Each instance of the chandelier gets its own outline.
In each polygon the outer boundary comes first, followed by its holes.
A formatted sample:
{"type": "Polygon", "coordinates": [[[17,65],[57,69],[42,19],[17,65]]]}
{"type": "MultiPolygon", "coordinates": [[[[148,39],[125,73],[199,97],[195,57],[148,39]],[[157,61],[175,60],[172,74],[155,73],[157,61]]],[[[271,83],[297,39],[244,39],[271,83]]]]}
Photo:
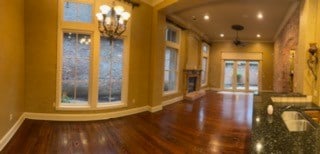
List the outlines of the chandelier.
{"type": "MultiPolygon", "coordinates": [[[[124,7],[120,5],[115,5],[115,1],[114,3],[113,1],[112,6],[106,5],[101,5],[100,8],[100,12],[96,14],[96,16],[98,20],[98,27],[101,34],[103,36],[109,37],[110,41],[110,42],[115,39],[120,37],[125,31],[126,29],[126,25],[131,15],[128,11],[125,11],[124,7]]],[[[133,8],[136,5],[132,2],[127,0],[124,2],[126,2],[132,5],[133,8]]]]}

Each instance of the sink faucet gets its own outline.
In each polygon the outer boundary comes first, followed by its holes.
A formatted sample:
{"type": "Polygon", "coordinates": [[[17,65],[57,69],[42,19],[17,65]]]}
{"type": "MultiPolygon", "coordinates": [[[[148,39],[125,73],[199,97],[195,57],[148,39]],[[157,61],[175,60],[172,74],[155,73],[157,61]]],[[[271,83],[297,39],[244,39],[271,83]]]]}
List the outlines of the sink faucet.
{"type": "Polygon", "coordinates": [[[285,107],[282,109],[285,110],[292,108],[290,107],[293,107],[293,105],[289,105],[285,107]]]}

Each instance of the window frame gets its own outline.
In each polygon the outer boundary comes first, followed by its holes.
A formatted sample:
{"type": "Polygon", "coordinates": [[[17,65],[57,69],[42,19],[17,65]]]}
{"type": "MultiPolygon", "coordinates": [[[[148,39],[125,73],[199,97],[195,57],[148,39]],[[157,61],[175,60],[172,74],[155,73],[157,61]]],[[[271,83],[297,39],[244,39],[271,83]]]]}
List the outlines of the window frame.
{"type": "MultiPolygon", "coordinates": [[[[99,103],[98,97],[99,91],[99,86],[98,86],[99,82],[100,60],[100,51],[97,53],[98,60],[97,63],[97,76],[96,81],[98,84],[97,84],[96,101],[96,107],[100,109],[104,109],[117,108],[126,107],[127,105],[128,87],[128,80],[129,70],[128,72],[129,66],[129,43],[130,43],[127,38],[127,36],[124,36],[119,39],[123,39],[123,52],[122,59],[123,57],[122,63],[123,61],[122,67],[123,65],[122,72],[122,78],[121,97],[121,101],[109,102],[110,103],[102,102],[99,103]]],[[[99,44],[98,48],[100,49],[100,45],[100,41],[99,42],[99,44]]],[[[100,40],[100,35],[99,34],[99,41],[100,40]]]]}
{"type": "Polygon", "coordinates": [[[91,89],[90,84],[91,80],[92,62],[92,57],[93,49],[92,42],[90,46],[89,60],[89,64],[88,69],[89,67],[88,74],[88,102],[85,104],[81,103],[71,102],[70,104],[64,103],[62,103],[61,98],[62,87],[63,63],[63,42],[63,37],[64,33],[68,33],[69,32],[77,34],[85,34],[90,35],[91,39],[92,39],[93,32],[83,31],[78,31],[63,29],[61,33],[61,50],[59,51],[60,61],[58,64],[60,65],[58,68],[60,72],[59,75],[59,82],[60,88],[59,93],[60,97],[59,101],[61,105],[60,107],[69,108],[76,107],[80,109],[86,109],[90,107],[89,100],[91,99],[91,95],[90,93],[91,89]]]}
{"type": "Polygon", "coordinates": [[[181,29],[169,23],[167,23],[165,30],[165,34],[167,29],[171,29],[171,30],[176,32],[177,42],[172,42],[167,40],[166,35],[165,36],[165,46],[164,50],[163,73],[164,73],[168,70],[165,70],[165,57],[167,48],[171,48],[175,49],[177,53],[176,62],[176,67],[175,71],[176,75],[175,79],[176,83],[175,84],[175,88],[174,90],[166,91],[164,89],[165,84],[165,80],[164,75],[166,74],[163,74],[162,91],[162,95],[165,96],[174,94],[178,93],[179,85],[179,78],[180,58],[181,39],[181,29]]]}
{"type": "MultiPolygon", "coordinates": [[[[129,70],[130,44],[131,20],[128,21],[126,31],[122,34],[121,39],[123,39],[123,60],[121,101],[117,101],[117,103],[102,104],[98,102],[99,84],[98,78],[99,80],[100,46],[100,33],[98,29],[98,22],[95,16],[95,12],[99,12],[99,6],[103,4],[112,4],[113,0],[108,0],[104,1],[100,0],[97,1],[93,0],[58,0],[58,14],[57,45],[57,60],[56,93],[56,100],[54,104],[56,110],[70,110],[74,111],[83,110],[100,110],[127,107],[128,93],[129,70]],[[70,32],[84,34],[89,34],[91,37],[91,47],[89,59],[90,59],[89,64],[88,97],[88,103],[85,105],[76,103],[68,104],[61,102],[62,83],[63,61],[63,32],[70,32]],[[64,1],[83,3],[92,5],[92,23],[69,21],[64,21],[64,1]]],[[[130,12],[132,12],[132,8],[128,4],[121,2],[114,2],[117,4],[121,4],[124,8],[130,12]]]]}
{"type": "MultiPolygon", "coordinates": [[[[208,43],[203,42],[201,46],[201,70],[202,68],[202,64],[203,58],[206,58],[207,59],[206,64],[206,71],[205,69],[206,74],[204,75],[206,75],[205,80],[206,78],[205,83],[202,83],[202,78],[200,79],[201,85],[201,87],[204,87],[208,85],[208,81],[209,73],[208,74],[209,68],[209,57],[210,49],[210,45],[206,44],[208,43]],[[205,53],[204,48],[205,46],[207,49],[207,50],[205,53]]],[[[203,69],[202,71],[204,71],[203,69]]],[[[202,76],[202,73],[201,74],[202,76]]]]}

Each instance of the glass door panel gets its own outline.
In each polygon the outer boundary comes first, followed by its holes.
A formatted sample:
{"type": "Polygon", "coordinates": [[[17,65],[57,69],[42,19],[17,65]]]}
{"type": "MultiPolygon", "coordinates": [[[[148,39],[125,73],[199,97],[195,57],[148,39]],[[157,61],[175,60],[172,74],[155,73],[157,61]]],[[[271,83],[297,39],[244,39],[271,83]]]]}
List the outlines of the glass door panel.
{"type": "Polygon", "coordinates": [[[259,62],[255,61],[250,61],[249,64],[249,90],[252,91],[258,91],[258,87],[259,83],[258,84],[259,78],[259,62]]]}
{"type": "Polygon", "coordinates": [[[234,61],[225,61],[224,78],[224,89],[232,90],[233,88],[233,83],[234,79],[233,81],[234,67],[234,61]]]}
{"type": "Polygon", "coordinates": [[[237,61],[237,67],[236,71],[237,69],[236,80],[236,89],[239,90],[246,90],[246,81],[247,83],[246,76],[246,61],[237,61]]]}

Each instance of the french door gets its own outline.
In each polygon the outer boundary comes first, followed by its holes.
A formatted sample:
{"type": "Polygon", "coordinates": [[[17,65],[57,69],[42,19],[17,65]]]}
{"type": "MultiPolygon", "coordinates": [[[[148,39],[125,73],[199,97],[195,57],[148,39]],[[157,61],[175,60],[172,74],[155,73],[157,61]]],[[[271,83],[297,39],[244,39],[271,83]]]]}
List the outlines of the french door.
{"type": "Polygon", "coordinates": [[[260,72],[259,61],[255,61],[237,60],[225,60],[224,62],[223,85],[225,90],[240,91],[258,91],[259,89],[259,76],[260,72]]]}

